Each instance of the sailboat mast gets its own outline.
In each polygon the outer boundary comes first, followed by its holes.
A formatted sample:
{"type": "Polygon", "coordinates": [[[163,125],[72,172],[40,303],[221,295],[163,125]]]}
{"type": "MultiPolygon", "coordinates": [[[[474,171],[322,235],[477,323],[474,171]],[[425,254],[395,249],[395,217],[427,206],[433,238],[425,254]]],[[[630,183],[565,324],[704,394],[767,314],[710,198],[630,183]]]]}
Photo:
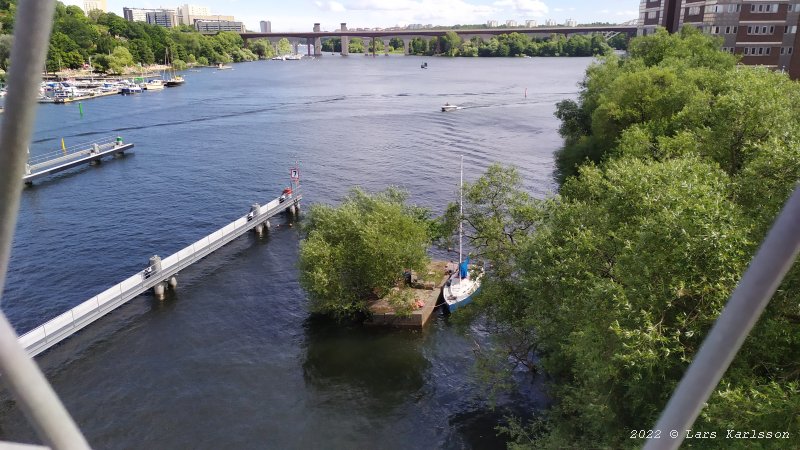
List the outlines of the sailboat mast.
{"type": "Polygon", "coordinates": [[[460,172],[460,201],[459,230],[459,265],[462,261],[462,247],[463,225],[463,155],[461,155],[460,172]]]}

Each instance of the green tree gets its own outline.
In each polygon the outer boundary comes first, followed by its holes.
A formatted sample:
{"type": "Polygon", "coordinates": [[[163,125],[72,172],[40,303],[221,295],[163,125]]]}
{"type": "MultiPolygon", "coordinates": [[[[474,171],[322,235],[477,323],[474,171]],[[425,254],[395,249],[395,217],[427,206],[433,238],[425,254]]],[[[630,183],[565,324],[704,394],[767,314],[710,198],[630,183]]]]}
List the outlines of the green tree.
{"type": "Polygon", "coordinates": [[[312,206],[303,226],[306,236],[300,247],[300,283],[308,294],[313,311],[340,316],[348,316],[365,310],[367,299],[385,295],[402,277],[403,269],[422,270],[427,267],[428,259],[426,249],[429,243],[428,223],[420,217],[417,209],[405,205],[406,194],[393,188],[372,196],[356,188],[339,207],[320,205],[312,206]]]}
{"type": "Polygon", "coordinates": [[[442,53],[448,56],[455,56],[457,55],[462,42],[461,38],[458,34],[453,31],[447,31],[443,37],[438,38],[440,43],[440,49],[442,53]]]}
{"type": "Polygon", "coordinates": [[[630,40],[628,35],[624,33],[619,33],[614,36],[608,40],[608,44],[613,48],[617,50],[627,50],[629,40],[630,40]]]}
{"type": "Polygon", "coordinates": [[[365,53],[365,47],[363,39],[354,37],[349,40],[348,49],[350,53],[365,53]]]}
{"type": "Polygon", "coordinates": [[[424,55],[428,53],[428,41],[425,39],[417,37],[412,39],[410,46],[411,46],[410,51],[412,54],[419,55],[424,55]]]}
{"type": "Polygon", "coordinates": [[[249,41],[249,47],[251,51],[255,54],[261,59],[268,59],[275,56],[273,47],[270,41],[266,39],[260,39],[256,40],[249,41]]]}
{"type": "Polygon", "coordinates": [[[188,67],[187,63],[180,59],[176,59],[172,61],[172,67],[176,70],[186,70],[188,67]]]}
{"type": "MultiPolygon", "coordinates": [[[[572,161],[573,176],[563,177],[559,197],[532,203],[530,225],[524,229],[519,245],[486,256],[494,270],[486,274],[483,292],[475,302],[495,333],[500,359],[543,371],[554,381],[550,392],[555,401],[544,419],[528,428],[514,422],[506,429],[522,448],[631,448],[643,442],[629,439],[630,430],[653,424],[723,307],[771,223],[800,177],[800,87],[782,74],[759,68],[736,68],[730,55],[715,49],[716,41],[691,30],[672,36],[662,32],[632,40],[630,57],[608,56],[588,69],[578,100],[560,102],[556,111],[566,143],[557,162],[572,161]]],[[[800,333],[796,294],[800,288],[800,266],[790,271],[692,428],[695,432],[734,429],[782,429],[795,439],[779,446],[796,447],[800,424],[796,418],[800,399],[800,333]]],[[[510,214],[485,224],[479,220],[493,215],[478,211],[477,230],[503,230],[520,215],[510,214]]],[[[745,448],[753,444],[711,439],[701,443],[703,448],[745,448]]],[[[497,202],[501,211],[514,193],[497,202]]]]}
{"type": "Polygon", "coordinates": [[[394,37],[390,39],[390,46],[391,46],[393,50],[397,51],[398,50],[403,50],[404,52],[405,47],[403,39],[398,37],[394,37]]]}
{"type": "Polygon", "coordinates": [[[322,52],[341,52],[341,38],[335,37],[327,39],[322,42],[322,52]]]}
{"type": "Polygon", "coordinates": [[[292,52],[292,48],[291,44],[287,38],[282,38],[278,41],[277,48],[277,54],[280,55],[284,55],[291,54],[292,52]]]}
{"type": "Polygon", "coordinates": [[[11,50],[13,43],[13,35],[0,35],[0,70],[8,71],[10,59],[11,50]]]}

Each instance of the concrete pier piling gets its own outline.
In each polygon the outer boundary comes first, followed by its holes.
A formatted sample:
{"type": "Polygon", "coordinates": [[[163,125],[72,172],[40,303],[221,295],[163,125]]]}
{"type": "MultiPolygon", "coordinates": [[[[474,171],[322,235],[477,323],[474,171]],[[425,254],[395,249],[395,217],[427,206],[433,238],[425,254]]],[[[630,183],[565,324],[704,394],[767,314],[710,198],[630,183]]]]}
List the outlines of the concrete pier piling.
{"type": "Polygon", "coordinates": [[[155,296],[158,300],[162,300],[165,298],[166,288],[166,283],[162,282],[157,284],[153,287],[153,291],[155,296]]]}

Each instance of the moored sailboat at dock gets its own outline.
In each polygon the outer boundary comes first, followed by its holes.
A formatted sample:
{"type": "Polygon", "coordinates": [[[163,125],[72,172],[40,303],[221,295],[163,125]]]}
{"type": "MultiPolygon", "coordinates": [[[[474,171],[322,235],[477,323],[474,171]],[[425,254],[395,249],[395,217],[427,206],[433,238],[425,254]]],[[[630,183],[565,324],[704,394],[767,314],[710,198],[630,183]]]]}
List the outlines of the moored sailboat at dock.
{"type": "Polygon", "coordinates": [[[167,87],[176,87],[181,85],[185,82],[184,78],[176,73],[174,68],[168,58],[168,48],[165,51],[165,64],[170,67],[169,72],[169,78],[166,78],[163,84],[167,87]]]}
{"type": "Polygon", "coordinates": [[[459,215],[459,262],[456,268],[449,267],[452,271],[442,289],[442,296],[449,311],[452,312],[461,307],[471,302],[474,296],[480,288],[483,270],[473,268],[473,275],[470,275],[470,256],[462,260],[463,252],[463,217],[463,154],[461,160],[460,200],[459,201],[460,210],[459,215]]]}

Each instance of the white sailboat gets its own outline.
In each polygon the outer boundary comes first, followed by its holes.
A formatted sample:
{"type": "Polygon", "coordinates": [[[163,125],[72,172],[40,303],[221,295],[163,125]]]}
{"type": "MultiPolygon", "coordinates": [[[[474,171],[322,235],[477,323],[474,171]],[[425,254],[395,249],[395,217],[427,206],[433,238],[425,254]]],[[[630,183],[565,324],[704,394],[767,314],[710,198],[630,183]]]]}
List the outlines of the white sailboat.
{"type": "Polygon", "coordinates": [[[165,64],[169,67],[169,71],[170,77],[163,82],[164,86],[169,87],[174,87],[182,85],[185,81],[184,78],[176,73],[169,58],[169,50],[167,47],[165,50],[165,64]]]}
{"type": "Polygon", "coordinates": [[[450,312],[452,312],[461,307],[471,302],[474,296],[480,288],[481,280],[483,273],[482,269],[476,276],[471,277],[469,271],[469,264],[470,260],[469,256],[462,260],[463,250],[463,221],[460,216],[463,216],[463,154],[461,160],[460,193],[459,248],[459,263],[457,267],[449,277],[442,289],[442,296],[450,312]]]}

